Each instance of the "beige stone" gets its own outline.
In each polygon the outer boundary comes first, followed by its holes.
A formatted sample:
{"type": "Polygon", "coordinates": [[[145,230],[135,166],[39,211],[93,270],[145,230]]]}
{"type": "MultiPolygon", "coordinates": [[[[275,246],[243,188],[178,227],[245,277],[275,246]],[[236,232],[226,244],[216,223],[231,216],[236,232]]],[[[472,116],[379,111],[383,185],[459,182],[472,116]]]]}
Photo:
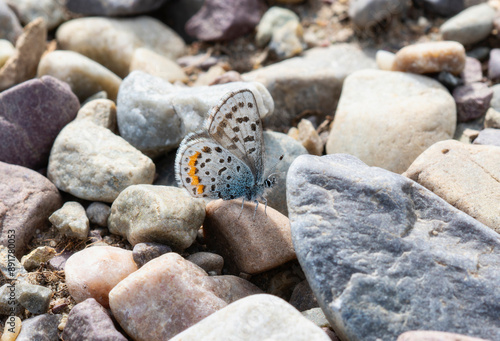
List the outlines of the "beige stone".
{"type": "Polygon", "coordinates": [[[9,316],[5,322],[5,325],[3,334],[0,339],[0,341],[15,341],[20,332],[22,323],[20,318],[16,316],[9,316]]]}
{"type": "Polygon", "coordinates": [[[402,334],[397,338],[397,341],[487,341],[487,340],[454,333],[443,332],[437,331],[424,331],[418,330],[420,331],[409,331],[402,334]]]}
{"type": "Polygon", "coordinates": [[[437,142],[429,148],[413,162],[404,175],[426,187],[455,207],[463,211],[494,230],[500,234],[500,147],[488,145],[471,145],[452,140],[437,142]]]}
{"type": "Polygon", "coordinates": [[[15,54],[15,49],[11,42],[5,39],[0,39],[0,69],[4,65],[9,58],[15,54]]]}
{"type": "Polygon", "coordinates": [[[392,71],[394,68],[394,64],[396,56],[394,53],[388,51],[380,50],[376,52],[376,62],[379,69],[387,71],[392,71]]]}
{"type": "Polygon", "coordinates": [[[66,284],[71,295],[78,303],[83,301],[89,298],[93,298],[106,308],[110,307],[109,306],[108,294],[118,283],[137,270],[137,266],[132,257],[132,251],[125,250],[117,247],[105,246],[96,246],[87,248],[72,255],[67,261],[65,267],[66,284]]]}
{"type": "Polygon", "coordinates": [[[57,254],[56,250],[54,248],[47,246],[41,246],[29,252],[29,254],[22,257],[21,262],[25,269],[29,271],[33,270],[39,267],[43,263],[47,262],[57,254]]]}
{"type": "Polygon", "coordinates": [[[130,65],[130,71],[139,70],[173,83],[177,81],[184,82],[184,83],[188,81],[188,77],[181,67],[175,62],[147,48],[137,48],[134,53],[130,65]]]}
{"type": "Polygon", "coordinates": [[[49,220],[60,232],[69,237],[74,237],[79,239],[86,240],[89,232],[89,221],[86,215],[84,207],[80,203],[73,201],[68,201],[63,206],[63,207],[54,212],[49,218],[49,220]]]}
{"type": "Polygon", "coordinates": [[[250,274],[256,274],[276,267],[296,258],[292,243],[289,221],[287,217],[270,207],[265,208],[263,204],[259,204],[257,211],[255,211],[255,203],[245,203],[243,209],[240,200],[225,201],[221,200],[209,202],[206,209],[207,215],[203,228],[208,245],[224,258],[229,267],[235,272],[241,271],[250,274]]]}
{"type": "Polygon", "coordinates": [[[310,154],[315,155],[323,155],[324,144],[316,130],[310,121],[305,119],[302,119],[297,126],[298,130],[297,139],[307,150],[310,154]]]}
{"type": "Polygon", "coordinates": [[[96,99],[88,102],[79,109],[76,119],[87,119],[96,124],[103,127],[115,132],[117,131],[117,112],[115,103],[113,101],[106,99],[96,99]]]}
{"type": "Polygon", "coordinates": [[[432,42],[415,44],[407,46],[401,49],[396,53],[394,63],[393,70],[398,71],[403,71],[422,74],[425,73],[434,73],[443,71],[447,71],[458,75],[464,69],[466,58],[465,49],[463,45],[457,42],[451,41],[443,41],[439,42],[432,42]]]}
{"type": "Polygon", "coordinates": [[[495,108],[490,108],[486,113],[485,119],[484,122],[484,127],[487,128],[500,128],[500,112],[494,109],[495,108]]]}

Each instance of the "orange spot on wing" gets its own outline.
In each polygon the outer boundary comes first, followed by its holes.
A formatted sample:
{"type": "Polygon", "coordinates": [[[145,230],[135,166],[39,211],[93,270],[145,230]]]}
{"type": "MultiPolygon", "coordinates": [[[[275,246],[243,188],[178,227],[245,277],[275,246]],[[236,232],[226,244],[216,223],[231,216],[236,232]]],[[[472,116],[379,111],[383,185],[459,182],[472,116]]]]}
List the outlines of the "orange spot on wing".
{"type": "Polygon", "coordinates": [[[189,159],[188,165],[190,168],[188,175],[192,177],[192,181],[191,184],[197,187],[197,194],[202,194],[204,191],[204,185],[198,184],[200,183],[199,178],[196,174],[196,170],[197,170],[196,166],[196,162],[201,153],[199,152],[194,153],[189,159]]]}

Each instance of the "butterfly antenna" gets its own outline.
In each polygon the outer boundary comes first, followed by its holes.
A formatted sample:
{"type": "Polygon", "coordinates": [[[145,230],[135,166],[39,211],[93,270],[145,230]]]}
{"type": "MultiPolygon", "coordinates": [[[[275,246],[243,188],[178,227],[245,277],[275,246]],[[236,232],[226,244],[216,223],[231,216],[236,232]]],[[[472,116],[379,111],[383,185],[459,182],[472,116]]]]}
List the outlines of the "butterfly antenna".
{"type": "Polygon", "coordinates": [[[238,217],[237,220],[239,220],[242,214],[244,206],[245,199],[243,197],[242,199],[242,204],[240,212],[238,217]]]}

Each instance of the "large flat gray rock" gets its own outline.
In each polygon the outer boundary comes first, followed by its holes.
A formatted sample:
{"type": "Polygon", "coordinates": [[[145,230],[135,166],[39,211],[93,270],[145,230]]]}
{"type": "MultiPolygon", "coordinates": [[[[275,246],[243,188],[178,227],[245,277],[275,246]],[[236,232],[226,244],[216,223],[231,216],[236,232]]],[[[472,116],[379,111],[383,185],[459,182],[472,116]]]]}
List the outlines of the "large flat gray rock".
{"type": "Polygon", "coordinates": [[[431,330],[451,332],[493,340],[500,340],[500,235],[449,204],[417,183],[394,173],[366,165],[356,158],[345,153],[321,157],[299,156],[289,170],[287,181],[287,194],[293,241],[298,258],[312,289],[334,330],[342,340],[356,341],[394,340],[402,333],[409,330],[431,330]]]}

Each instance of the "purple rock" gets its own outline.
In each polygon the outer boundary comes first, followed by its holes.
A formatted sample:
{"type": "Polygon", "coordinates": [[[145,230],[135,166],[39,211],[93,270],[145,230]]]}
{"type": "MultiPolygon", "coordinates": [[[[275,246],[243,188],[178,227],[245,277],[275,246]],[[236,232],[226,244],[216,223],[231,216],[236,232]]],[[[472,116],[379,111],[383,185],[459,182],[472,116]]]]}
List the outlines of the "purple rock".
{"type": "Polygon", "coordinates": [[[500,49],[495,48],[490,51],[490,56],[488,64],[488,78],[492,80],[500,78],[500,49]]]}
{"type": "Polygon", "coordinates": [[[0,39],[4,39],[8,40],[15,45],[16,39],[20,36],[22,32],[22,28],[15,14],[7,5],[3,0],[0,0],[0,39]]]}
{"type": "Polygon", "coordinates": [[[185,27],[187,34],[204,41],[232,40],[249,32],[255,28],[266,9],[265,3],[261,0],[207,0],[202,8],[187,22],[185,27]]]}
{"type": "Polygon", "coordinates": [[[493,90],[483,83],[474,83],[458,87],[453,92],[453,96],[455,100],[457,107],[458,122],[466,122],[483,116],[489,108],[491,99],[493,95],[493,90]]]}
{"type": "Polygon", "coordinates": [[[437,14],[441,16],[448,17],[455,15],[462,11],[464,8],[464,0],[413,0],[417,5],[421,6],[426,10],[433,13],[437,14]]]}
{"type": "Polygon", "coordinates": [[[26,246],[35,233],[35,230],[48,225],[48,217],[56,210],[61,207],[62,203],[60,195],[56,187],[46,178],[34,171],[23,167],[0,162],[0,244],[7,246],[9,245],[9,239],[14,239],[15,243],[16,256],[20,259],[26,246]]]}
{"type": "Polygon", "coordinates": [[[474,58],[470,57],[466,57],[466,60],[464,68],[460,75],[464,83],[465,84],[469,84],[481,81],[483,76],[481,62],[478,60],[474,58]]]}
{"type": "Polygon", "coordinates": [[[138,267],[142,267],[145,264],[151,260],[160,256],[173,250],[169,246],[157,243],[151,242],[145,242],[143,243],[139,243],[134,246],[133,251],[133,258],[138,267]]]}
{"type": "Polygon", "coordinates": [[[51,341],[59,341],[58,330],[58,326],[62,317],[61,315],[56,315],[45,314],[33,317],[32,317],[23,321],[21,331],[15,341],[32,341],[36,340],[51,341]]]}
{"type": "Polygon", "coordinates": [[[474,140],[473,144],[487,145],[500,146],[500,129],[488,128],[486,128],[479,133],[478,137],[474,140]]]}
{"type": "Polygon", "coordinates": [[[93,298],[90,298],[74,306],[74,308],[69,313],[67,322],[62,335],[62,338],[67,341],[93,340],[94,341],[125,341],[127,340],[121,333],[117,331],[107,311],[93,298]]]}
{"type": "Polygon", "coordinates": [[[107,16],[112,16],[131,15],[144,13],[160,8],[167,0],[130,0],[126,1],[120,0],[67,0],[66,5],[69,10],[76,13],[88,15],[107,16]]]}
{"type": "Polygon", "coordinates": [[[72,254],[73,253],[69,252],[66,251],[61,254],[54,257],[49,260],[48,264],[50,268],[57,271],[61,271],[64,270],[64,269],[66,262],[72,254]]]}
{"type": "Polygon", "coordinates": [[[51,76],[45,76],[40,79],[35,79],[27,81],[0,93],[0,142],[0,161],[23,166],[34,169],[41,168],[47,164],[50,151],[53,143],[60,130],[68,123],[74,119],[80,106],[78,99],[67,84],[51,76]]]}

